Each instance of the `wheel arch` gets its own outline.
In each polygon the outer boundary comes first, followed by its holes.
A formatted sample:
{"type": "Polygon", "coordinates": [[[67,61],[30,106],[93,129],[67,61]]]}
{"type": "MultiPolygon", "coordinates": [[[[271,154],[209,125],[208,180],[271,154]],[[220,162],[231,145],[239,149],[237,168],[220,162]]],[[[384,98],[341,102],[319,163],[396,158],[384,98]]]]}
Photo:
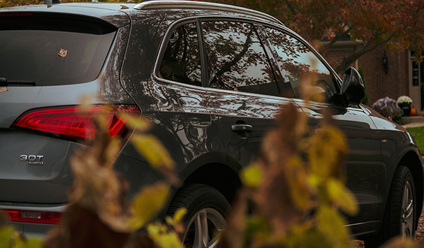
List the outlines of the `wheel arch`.
{"type": "Polygon", "coordinates": [[[222,163],[210,163],[202,166],[198,168],[194,171],[184,180],[184,184],[204,184],[213,187],[219,191],[227,198],[228,202],[232,203],[236,195],[237,190],[241,187],[241,181],[239,177],[238,172],[229,166],[222,163]]]}

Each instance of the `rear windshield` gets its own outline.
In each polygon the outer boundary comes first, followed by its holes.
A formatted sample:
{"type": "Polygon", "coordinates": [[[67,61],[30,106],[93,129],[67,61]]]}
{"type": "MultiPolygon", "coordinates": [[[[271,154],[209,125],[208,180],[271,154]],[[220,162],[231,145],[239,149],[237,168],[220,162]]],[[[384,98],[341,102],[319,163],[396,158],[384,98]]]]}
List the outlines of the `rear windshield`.
{"type": "Polygon", "coordinates": [[[52,18],[19,18],[15,17],[1,18],[0,35],[0,78],[4,78],[10,82],[34,82],[38,86],[74,84],[92,81],[98,76],[108,53],[116,32],[116,28],[99,23],[52,18]]]}

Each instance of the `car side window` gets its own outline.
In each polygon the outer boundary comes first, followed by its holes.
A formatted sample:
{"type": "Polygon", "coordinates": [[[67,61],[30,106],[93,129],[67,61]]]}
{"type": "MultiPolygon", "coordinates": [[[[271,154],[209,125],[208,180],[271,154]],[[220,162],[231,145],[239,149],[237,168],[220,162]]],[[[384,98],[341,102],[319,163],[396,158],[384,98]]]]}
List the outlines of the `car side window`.
{"type": "Polygon", "coordinates": [[[275,81],[271,67],[268,58],[260,41],[253,25],[249,23],[236,22],[230,21],[203,21],[202,26],[205,47],[207,52],[209,80],[209,86],[215,88],[257,93],[271,95],[279,95],[278,87],[275,81]]]}
{"type": "Polygon", "coordinates": [[[196,23],[189,23],[178,27],[173,32],[167,44],[165,53],[160,66],[160,74],[163,78],[179,82],[200,86],[202,85],[201,64],[199,49],[199,44],[198,40],[197,27],[196,23]]]}
{"type": "Polygon", "coordinates": [[[324,94],[327,100],[330,100],[333,95],[337,92],[331,72],[311,50],[299,40],[287,34],[275,29],[266,28],[266,32],[268,40],[275,50],[277,62],[283,76],[284,81],[289,88],[294,92],[290,93],[295,97],[300,97],[300,82],[303,78],[312,74],[315,78],[315,85],[312,86],[311,93],[324,94]]]}

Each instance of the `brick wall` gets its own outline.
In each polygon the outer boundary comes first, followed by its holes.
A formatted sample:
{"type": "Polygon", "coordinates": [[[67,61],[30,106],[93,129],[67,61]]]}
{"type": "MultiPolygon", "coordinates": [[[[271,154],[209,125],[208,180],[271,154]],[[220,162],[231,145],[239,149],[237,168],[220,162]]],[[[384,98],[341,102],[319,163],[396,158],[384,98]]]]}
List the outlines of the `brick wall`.
{"type": "MultiPolygon", "coordinates": [[[[376,100],[387,96],[396,100],[400,95],[408,95],[409,93],[408,55],[407,51],[391,52],[385,51],[388,59],[388,72],[386,73],[382,62],[385,50],[382,46],[373,51],[362,56],[358,61],[356,65],[363,70],[364,75],[364,79],[367,89],[369,100],[368,106],[371,106],[376,100]]],[[[347,46],[343,47],[337,47],[328,52],[324,56],[329,63],[334,67],[335,67],[346,57],[356,49],[354,46],[347,46]]],[[[355,64],[351,65],[355,67],[355,64]]]]}

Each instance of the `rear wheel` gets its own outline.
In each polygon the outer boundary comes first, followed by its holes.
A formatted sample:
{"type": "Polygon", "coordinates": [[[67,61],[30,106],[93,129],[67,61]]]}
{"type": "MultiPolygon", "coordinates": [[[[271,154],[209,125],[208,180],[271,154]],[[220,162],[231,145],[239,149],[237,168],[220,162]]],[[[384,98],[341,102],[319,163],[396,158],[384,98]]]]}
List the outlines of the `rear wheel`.
{"type": "Polygon", "coordinates": [[[377,247],[389,239],[395,236],[398,236],[414,238],[416,227],[416,215],[417,217],[416,208],[416,194],[414,181],[410,170],[404,166],[400,166],[397,170],[393,179],[391,189],[387,203],[387,207],[380,234],[376,237],[365,240],[366,247],[377,247]]]}
{"type": "Polygon", "coordinates": [[[218,247],[218,235],[224,228],[226,224],[225,215],[230,208],[230,205],[227,199],[217,190],[209,186],[200,184],[187,185],[178,191],[172,203],[169,212],[171,215],[179,208],[183,207],[187,209],[187,213],[184,219],[185,229],[182,239],[185,247],[202,248],[211,247],[209,248],[218,247]]]}

